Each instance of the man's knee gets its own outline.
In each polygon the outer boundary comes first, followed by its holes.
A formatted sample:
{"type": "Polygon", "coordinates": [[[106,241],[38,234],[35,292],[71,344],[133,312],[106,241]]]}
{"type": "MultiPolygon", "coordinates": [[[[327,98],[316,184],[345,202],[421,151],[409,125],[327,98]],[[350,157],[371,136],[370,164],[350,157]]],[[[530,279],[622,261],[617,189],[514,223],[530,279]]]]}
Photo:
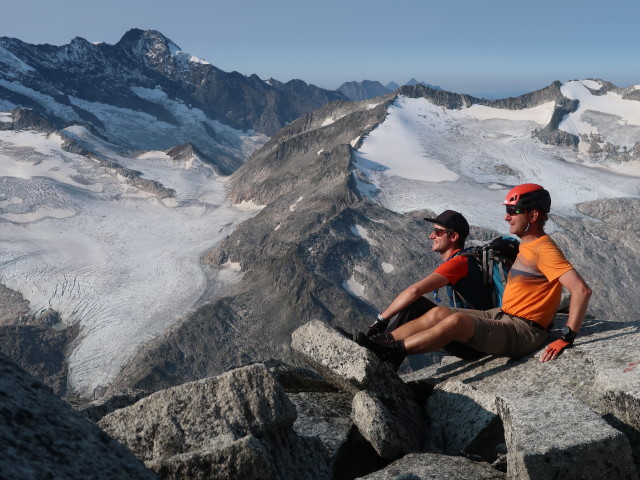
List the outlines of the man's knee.
{"type": "Polygon", "coordinates": [[[449,308],[438,306],[436,306],[425,313],[414,321],[425,328],[429,328],[433,326],[446,317],[451,314],[449,308]]]}
{"type": "Polygon", "coordinates": [[[451,315],[451,312],[449,308],[441,306],[436,306],[430,310],[424,315],[430,318],[440,319],[441,320],[451,315]]]}
{"type": "Polygon", "coordinates": [[[441,327],[451,332],[456,340],[467,342],[471,340],[475,333],[475,320],[471,315],[459,312],[455,312],[450,314],[440,322],[441,327]]]}

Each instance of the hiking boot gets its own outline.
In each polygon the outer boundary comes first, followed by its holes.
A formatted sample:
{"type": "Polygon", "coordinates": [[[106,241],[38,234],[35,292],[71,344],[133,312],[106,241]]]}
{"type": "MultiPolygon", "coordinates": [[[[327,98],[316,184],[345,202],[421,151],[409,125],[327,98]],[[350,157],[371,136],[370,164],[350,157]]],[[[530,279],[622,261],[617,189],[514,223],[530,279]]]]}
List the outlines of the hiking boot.
{"type": "Polygon", "coordinates": [[[401,342],[403,347],[402,354],[395,355],[390,359],[384,360],[384,363],[395,372],[397,372],[406,357],[406,350],[404,350],[404,342],[395,340],[392,335],[388,332],[383,332],[370,337],[370,339],[387,346],[391,348],[395,348],[398,343],[401,342]]]}
{"type": "Polygon", "coordinates": [[[403,340],[396,340],[388,333],[384,333],[368,337],[362,332],[357,332],[355,342],[371,351],[382,361],[396,371],[406,356],[406,351],[403,340]]]}
{"type": "Polygon", "coordinates": [[[393,346],[397,342],[390,332],[382,332],[370,336],[367,335],[370,339],[378,343],[388,346],[393,346]]]}

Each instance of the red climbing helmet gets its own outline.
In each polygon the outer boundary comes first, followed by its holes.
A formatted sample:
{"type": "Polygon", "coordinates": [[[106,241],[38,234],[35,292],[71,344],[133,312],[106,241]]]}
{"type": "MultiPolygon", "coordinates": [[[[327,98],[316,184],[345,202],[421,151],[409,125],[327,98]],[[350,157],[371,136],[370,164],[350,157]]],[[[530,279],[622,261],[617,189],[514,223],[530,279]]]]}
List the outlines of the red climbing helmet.
{"type": "Polygon", "coordinates": [[[550,212],[551,200],[549,192],[540,185],[531,183],[527,183],[513,187],[507,194],[503,205],[511,205],[526,210],[538,210],[544,213],[550,212]]]}

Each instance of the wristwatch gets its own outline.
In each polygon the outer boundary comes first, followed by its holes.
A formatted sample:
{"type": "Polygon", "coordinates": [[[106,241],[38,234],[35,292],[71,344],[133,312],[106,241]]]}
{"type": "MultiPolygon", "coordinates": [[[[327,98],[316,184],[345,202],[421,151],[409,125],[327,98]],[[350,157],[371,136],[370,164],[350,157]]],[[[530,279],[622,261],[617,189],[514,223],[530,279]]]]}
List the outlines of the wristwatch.
{"type": "Polygon", "coordinates": [[[381,331],[383,331],[388,325],[388,320],[383,317],[380,313],[379,314],[378,312],[376,321],[371,325],[370,324],[369,329],[377,329],[381,331]]]}
{"type": "Polygon", "coordinates": [[[570,344],[572,344],[577,335],[577,332],[575,332],[568,326],[564,326],[561,331],[562,335],[562,339],[570,344]]]}

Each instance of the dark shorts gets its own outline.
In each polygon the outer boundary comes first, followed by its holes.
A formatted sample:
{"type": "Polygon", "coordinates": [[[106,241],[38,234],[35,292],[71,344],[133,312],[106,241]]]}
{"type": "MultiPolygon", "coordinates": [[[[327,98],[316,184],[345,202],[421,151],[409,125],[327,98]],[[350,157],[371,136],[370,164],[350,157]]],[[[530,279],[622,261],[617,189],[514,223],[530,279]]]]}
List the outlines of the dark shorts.
{"type": "Polygon", "coordinates": [[[476,310],[449,308],[452,313],[459,312],[471,315],[475,322],[475,336],[467,345],[476,350],[492,355],[519,357],[526,355],[538,349],[544,345],[549,334],[546,329],[534,327],[524,319],[506,314],[499,308],[484,311],[476,310]]]}

